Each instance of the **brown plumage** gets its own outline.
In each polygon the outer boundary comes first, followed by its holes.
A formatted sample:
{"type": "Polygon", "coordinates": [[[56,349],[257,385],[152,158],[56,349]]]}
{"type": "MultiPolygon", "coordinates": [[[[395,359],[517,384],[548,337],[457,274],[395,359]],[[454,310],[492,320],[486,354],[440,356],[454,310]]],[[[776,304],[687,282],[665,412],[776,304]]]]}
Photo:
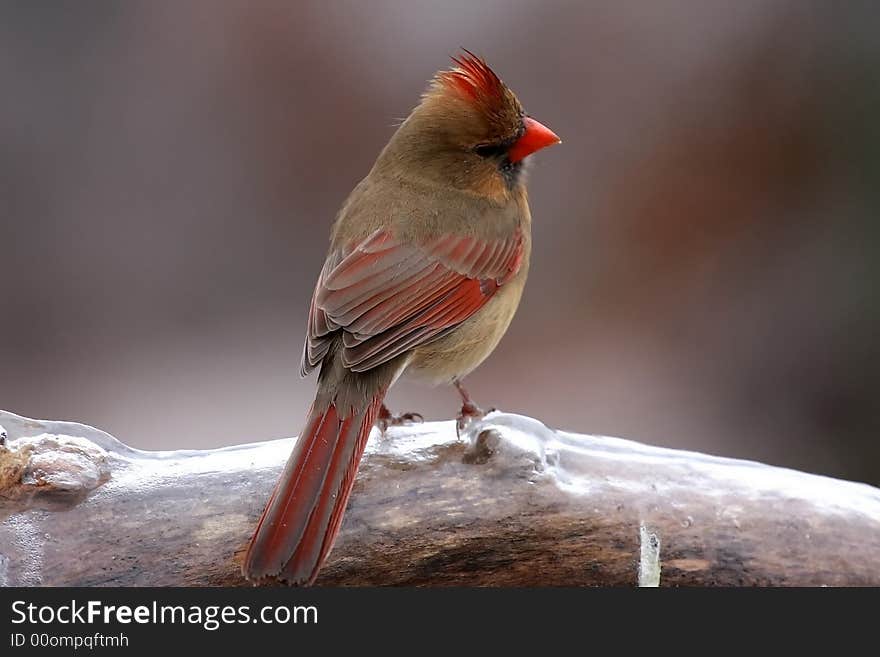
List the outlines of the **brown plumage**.
{"type": "Polygon", "coordinates": [[[422,99],[386,145],[369,174],[357,185],[339,212],[332,230],[330,249],[311,302],[302,365],[302,375],[319,368],[317,394],[304,429],[260,520],[244,560],[243,575],[255,581],[272,576],[295,585],[313,582],[335,539],[365,445],[387,390],[405,370],[436,383],[457,383],[491,353],[505,332],[518,305],[529,267],[531,221],[522,171],[524,156],[559,141],[555,134],[525,114],[518,100],[483,60],[466,51],[451,70],[438,72],[422,99]]]}

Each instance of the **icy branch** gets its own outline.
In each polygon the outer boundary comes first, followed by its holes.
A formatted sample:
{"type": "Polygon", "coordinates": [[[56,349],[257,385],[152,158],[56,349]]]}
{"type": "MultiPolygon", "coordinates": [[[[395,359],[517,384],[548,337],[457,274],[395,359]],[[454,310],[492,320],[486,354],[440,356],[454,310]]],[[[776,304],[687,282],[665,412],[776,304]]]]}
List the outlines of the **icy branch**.
{"type": "MultiPolygon", "coordinates": [[[[625,440],[563,433],[527,417],[495,412],[470,428],[459,442],[452,421],[393,429],[384,438],[375,432],[363,462],[340,536],[318,584],[476,585],[880,585],[880,489],[750,462],[652,447],[625,440]]],[[[102,431],[74,423],[35,421],[0,411],[0,423],[7,433],[6,446],[0,446],[0,585],[241,585],[238,561],[293,441],[280,440],[206,451],[146,452],[131,449],[102,431]]]]}

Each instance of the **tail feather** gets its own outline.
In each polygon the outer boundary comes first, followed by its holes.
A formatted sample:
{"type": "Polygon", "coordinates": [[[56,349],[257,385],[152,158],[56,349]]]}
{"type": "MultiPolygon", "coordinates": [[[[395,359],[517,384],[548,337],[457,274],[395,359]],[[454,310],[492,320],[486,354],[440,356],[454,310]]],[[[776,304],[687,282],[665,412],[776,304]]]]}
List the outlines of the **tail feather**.
{"type": "Polygon", "coordinates": [[[306,427],[298,440],[260,520],[244,559],[243,572],[248,579],[255,580],[272,577],[294,584],[311,584],[333,545],[355,478],[359,463],[384,396],[384,390],[373,397],[365,408],[338,408],[336,398],[328,404],[313,404],[306,427]]]}

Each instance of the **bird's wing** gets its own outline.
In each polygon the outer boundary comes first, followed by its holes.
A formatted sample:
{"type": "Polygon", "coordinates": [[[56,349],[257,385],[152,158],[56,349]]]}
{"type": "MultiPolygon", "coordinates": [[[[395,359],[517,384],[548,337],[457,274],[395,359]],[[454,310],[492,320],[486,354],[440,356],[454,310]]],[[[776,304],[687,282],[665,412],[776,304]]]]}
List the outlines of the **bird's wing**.
{"type": "Polygon", "coordinates": [[[444,236],[421,245],[403,244],[388,232],[380,230],[345,251],[331,252],[320,275],[311,303],[302,366],[304,376],[318,365],[329,350],[334,334],[341,329],[343,342],[342,363],[352,371],[366,371],[392,359],[408,350],[437,338],[464,321],[483,306],[520,268],[523,256],[523,237],[519,231],[507,238],[487,239],[471,236],[444,236]]]}

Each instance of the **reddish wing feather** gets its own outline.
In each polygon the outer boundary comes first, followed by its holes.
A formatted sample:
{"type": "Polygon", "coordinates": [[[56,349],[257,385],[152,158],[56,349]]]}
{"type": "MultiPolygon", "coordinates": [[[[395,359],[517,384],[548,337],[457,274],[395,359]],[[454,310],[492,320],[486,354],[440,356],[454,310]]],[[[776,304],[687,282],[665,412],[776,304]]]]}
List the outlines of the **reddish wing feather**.
{"type": "Polygon", "coordinates": [[[412,348],[437,338],[478,311],[520,267],[523,247],[520,232],[507,239],[484,240],[471,236],[446,236],[420,247],[398,243],[388,232],[378,231],[342,256],[332,253],[322,272],[312,301],[302,368],[304,374],[318,365],[329,349],[333,332],[343,328],[343,362],[354,371],[365,371],[390,360],[412,348]]]}

